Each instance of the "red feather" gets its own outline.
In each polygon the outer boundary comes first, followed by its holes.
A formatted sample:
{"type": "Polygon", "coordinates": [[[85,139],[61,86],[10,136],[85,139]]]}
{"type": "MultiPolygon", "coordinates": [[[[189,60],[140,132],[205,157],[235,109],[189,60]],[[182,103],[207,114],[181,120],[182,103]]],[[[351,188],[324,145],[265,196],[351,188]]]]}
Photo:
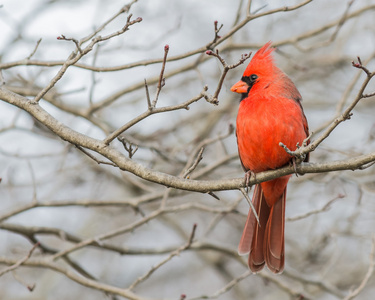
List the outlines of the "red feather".
{"type": "MultiPolygon", "coordinates": [[[[279,144],[281,142],[291,150],[295,150],[297,143],[301,144],[308,135],[308,124],[301,105],[301,96],[294,84],[287,75],[282,72],[274,63],[272,53],[274,49],[269,42],[258,50],[247,67],[241,80],[232,87],[231,91],[243,94],[238,113],[236,132],[240,159],[245,171],[260,172],[279,168],[289,163],[292,158],[279,144]]],[[[290,175],[270,181],[264,182],[254,188],[253,203],[260,220],[260,226],[256,220],[254,215],[250,209],[238,250],[240,254],[249,254],[248,262],[250,269],[254,272],[260,271],[265,264],[273,273],[281,273],[284,267],[284,239],[286,188],[290,175]]]]}

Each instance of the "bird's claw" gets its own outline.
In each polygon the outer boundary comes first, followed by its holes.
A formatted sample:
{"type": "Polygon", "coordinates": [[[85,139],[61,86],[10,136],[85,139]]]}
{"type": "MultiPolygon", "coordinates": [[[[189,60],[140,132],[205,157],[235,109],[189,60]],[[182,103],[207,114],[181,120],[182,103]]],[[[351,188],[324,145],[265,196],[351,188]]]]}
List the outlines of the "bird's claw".
{"type": "Polygon", "coordinates": [[[249,186],[250,181],[251,177],[255,177],[253,178],[256,179],[256,175],[252,170],[248,170],[245,174],[245,178],[244,176],[245,182],[246,192],[248,192],[249,186]]]}
{"type": "Polygon", "coordinates": [[[293,156],[291,162],[292,160],[292,163],[296,177],[298,177],[298,175],[296,165],[296,157],[293,156]]]}

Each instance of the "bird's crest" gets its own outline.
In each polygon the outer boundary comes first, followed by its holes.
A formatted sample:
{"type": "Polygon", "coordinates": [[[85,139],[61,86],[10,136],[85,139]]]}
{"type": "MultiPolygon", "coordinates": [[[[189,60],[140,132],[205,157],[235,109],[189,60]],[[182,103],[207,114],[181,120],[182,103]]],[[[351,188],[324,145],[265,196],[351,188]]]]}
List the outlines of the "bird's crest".
{"type": "Polygon", "coordinates": [[[261,48],[256,52],[246,69],[244,73],[244,75],[248,76],[254,73],[257,73],[257,71],[262,70],[262,74],[264,72],[271,74],[274,67],[275,67],[274,62],[273,56],[272,54],[275,49],[271,47],[272,41],[270,41],[267,43],[261,48]]]}

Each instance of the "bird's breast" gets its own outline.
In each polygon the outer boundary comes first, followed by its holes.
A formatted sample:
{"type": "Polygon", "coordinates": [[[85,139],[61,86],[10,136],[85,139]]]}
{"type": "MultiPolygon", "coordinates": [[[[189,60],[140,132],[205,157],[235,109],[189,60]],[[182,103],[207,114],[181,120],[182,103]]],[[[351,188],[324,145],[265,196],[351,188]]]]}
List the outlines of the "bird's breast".
{"type": "Polygon", "coordinates": [[[299,105],[293,100],[286,98],[275,97],[271,98],[247,98],[240,103],[237,119],[236,130],[239,154],[243,165],[247,169],[257,172],[278,168],[286,164],[291,158],[279,144],[281,142],[287,146],[290,150],[295,150],[297,143],[301,144],[306,137],[306,135],[303,124],[303,114],[299,105]]]}

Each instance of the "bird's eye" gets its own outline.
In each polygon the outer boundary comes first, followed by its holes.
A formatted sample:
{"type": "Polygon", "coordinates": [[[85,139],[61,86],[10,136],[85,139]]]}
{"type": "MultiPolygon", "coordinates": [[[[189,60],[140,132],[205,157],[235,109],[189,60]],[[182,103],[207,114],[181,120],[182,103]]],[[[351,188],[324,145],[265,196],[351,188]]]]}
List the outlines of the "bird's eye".
{"type": "Polygon", "coordinates": [[[253,74],[249,76],[244,76],[240,79],[244,82],[250,87],[252,87],[258,77],[256,74],[253,74]]]}

